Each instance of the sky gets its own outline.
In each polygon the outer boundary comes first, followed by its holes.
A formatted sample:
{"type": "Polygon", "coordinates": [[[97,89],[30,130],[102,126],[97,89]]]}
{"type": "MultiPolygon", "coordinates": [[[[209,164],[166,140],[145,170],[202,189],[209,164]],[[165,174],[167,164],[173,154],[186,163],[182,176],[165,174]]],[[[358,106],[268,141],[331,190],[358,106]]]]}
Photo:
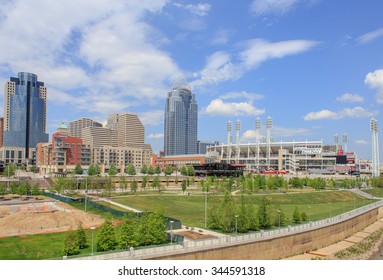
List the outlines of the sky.
{"type": "MultiPolygon", "coordinates": [[[[383,102],[383,0],[238,0],[193,1],[151,0],[2,0],[0,7],[0,83],[3,84],[19,72],[34,72],[48,89],[47,130],[52,135],[60,125],[85,116],[104,123],[109,114],[127,112],[138,114],[145,127],[145,142],[151,144],[155,153],[163,149],[163,125],[165,101],[174,81],[184,78],[189,82],[198,104],[198,139],[204,141],[217,141],[227,144],[227,122],[241,120],[241,143],[255,142],[255,121],[258,116],[262,122],[261,134],[265,135],[266,118],[270,116],[273,121],[271,135],[275,141],[322,141],[326,144],[334,144],[334,135],[339,134],[339,143],[342,144],[342,135],[347,134],[347,150],[356,152],[361,159],[371,159],[370,118],[377,118],[380,138],[382,121],[380,115],[383,102]]],[[[4,95],[0,96],[0,115],[3,115],[4,95]]]]}

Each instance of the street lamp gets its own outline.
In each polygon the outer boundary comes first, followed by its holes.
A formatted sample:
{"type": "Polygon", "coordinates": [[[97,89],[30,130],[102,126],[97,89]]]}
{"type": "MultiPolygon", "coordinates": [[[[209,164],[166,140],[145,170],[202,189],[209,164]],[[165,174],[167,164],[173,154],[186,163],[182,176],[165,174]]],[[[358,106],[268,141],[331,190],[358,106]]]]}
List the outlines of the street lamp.
{"type": "Polygon", "coordinates": [[[92,233],[92,255],[94,255],[94,233],[95,227],[91,227],[92,233]]]}
{"type": "Polygon", "coordinates": [[[87,199],[88,189],[87,178],[87,174],[86,177],[86,183],[85,198],[85,213],[87,211],[86,206],[87,208],[87,199]]]}
{"type": "Polygon", "coordinates": [[[171,242],[172,244],[173,234],[173,225],[174,221],[172,220],[170,220],[171,232],[171,242]]]}
{"type": "Polygon", "coordinates": [[[235,233],[237,236],[238,229],[237,231],[238,222],[237,224],[238,220],[238,215],[235,215],[235,233]]]}
{"type": "Polygon", "coordinates": [[[207,228],[207,189],[205,185],[205,228],[207,228]]]}
{"type": "Polygon", "coordinates": [[[311,206],[308,206],[309,211],[308,209],[309,213],[309,222],[311,222],[311,215],[310,217],[311,213],[311,206]]]}
{"type": "Polygon", "coordinates": [[[330,219],[332,216],[332,211],[331,207],[332,203],[328,203],[329,205],[329,209],[330,219]]]}

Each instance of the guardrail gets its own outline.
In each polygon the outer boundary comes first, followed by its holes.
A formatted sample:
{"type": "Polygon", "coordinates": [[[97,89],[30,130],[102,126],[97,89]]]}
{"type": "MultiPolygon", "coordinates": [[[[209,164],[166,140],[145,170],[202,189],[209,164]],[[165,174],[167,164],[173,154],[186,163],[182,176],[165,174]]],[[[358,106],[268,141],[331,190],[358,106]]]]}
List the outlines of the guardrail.
{"type": "Polygon", "coordinates": [[[261,230],[260,232],[245,234],[234,236],[229,235],[221,237],[204,240],[186,240],[181,244],[170,244],[153,248],[132,248],[128,250],[120,252],[113,252],[89,256],[75,257],[72,258],[79,259],[144,259],[157,257],[167,255],[176,254],[221,247],[226,247],[246,243],[260,241],[271,238],[284,236],[317,229],[348,220],[372,210],[383,206],[383,200],[381,200],[376,202],[332,217],[299,225],[292,226],[271,230],[261,230]]]}

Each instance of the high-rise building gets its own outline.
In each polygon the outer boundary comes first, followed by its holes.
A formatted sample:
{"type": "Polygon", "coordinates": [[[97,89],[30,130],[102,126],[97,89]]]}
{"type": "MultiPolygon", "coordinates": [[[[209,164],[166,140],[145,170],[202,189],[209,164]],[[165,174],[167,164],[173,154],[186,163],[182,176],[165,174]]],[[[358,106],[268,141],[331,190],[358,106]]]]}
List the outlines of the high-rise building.
{"type": "Polygon", "coordinates": [[[28,159],[32,157],[31,149],[35,149],[38,142],[47,142],[49,137],[46,132],[47,90],[43,82],[38,81],[37,75],[25,72],[20,72],[17,77],[12,77],[5,83],[4,106],[4,124],[3,147],[16,147],[22,150],[24,159],[28,159]]]}
{"type": "Polygon", "coordinates": [[[107,123],[106,127],[117,131],[118,146],[122,147],[131,145],[144,144],[144,127],[142,123],[136,114],[128,113],[122,113],[118,114],[113,114],[108,117],[107,123]]]}
{"type": "Polygon", "coordinates": [[[197,137],[198,115],[198,107],[195,96],[192,92],[189,84],[184,80],[182,79],[175,82],[172,89],[168,94],[166,102],[164,122],[164,150],[166,156],[172,155],[197,154],[197,137]]]}
{"type": "Polygon", "coordinates": [[[91,119],[87,118],[81,118],[74,121],[70,122],[69,123],[69,132],[71,136],[79,138],[82,138],[82,132],[83,128],[90,127],[102,127],[102,124],[91,119]]]}
{"type": "Polygon", "coordinates": [[[3,145],[3,136],[4,122],[4,118],[2,117],[0,117],[0,149],[3,145]]]}

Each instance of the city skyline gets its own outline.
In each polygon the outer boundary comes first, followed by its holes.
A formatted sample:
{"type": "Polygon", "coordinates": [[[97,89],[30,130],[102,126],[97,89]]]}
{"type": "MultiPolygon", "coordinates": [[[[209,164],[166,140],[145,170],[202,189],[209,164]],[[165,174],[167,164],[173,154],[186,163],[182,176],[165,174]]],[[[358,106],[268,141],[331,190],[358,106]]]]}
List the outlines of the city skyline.
{"type": "Polygon", "coordinates": [[[383,24],[380,13],[383,9],[383,4],[377,1],[269,0],[203,2],[199,1],[113,1],[66,1],[64,6],[59,0],[47,5],[38,1],[15,0],[4,3],[0,8],[0,41],[5,48],[0,55],[0,80],[3,84],[18,72],[34,72],[48,87],[47,131],[51,136],[60,124],[86,117],[105,124],[108,116],[113,113],[131,112],[139,115],[145,127],[145,143],[151,144],[155,153],[163,149],[164,105],[174,80],[182,76],[189,82],[198,102],[198,140],[226,142],[226,123],[230,120],[234,123],[238,118],[241,122],[241,143],[255,142],[255,119],[260,116],[264,129],[267,116],[273,117],[272,137],[277,141],[323,140],[324,143],[333,144],[335,134],[348,136],[347,149],[358,153],[361,158],[371,158],[372,137],[369,124],[371,118],[376,118],[380,124],[380,109],[383,102],[383,24]],[[31,14],[39,15],[35,21],[23,22],[31,14]]]}

